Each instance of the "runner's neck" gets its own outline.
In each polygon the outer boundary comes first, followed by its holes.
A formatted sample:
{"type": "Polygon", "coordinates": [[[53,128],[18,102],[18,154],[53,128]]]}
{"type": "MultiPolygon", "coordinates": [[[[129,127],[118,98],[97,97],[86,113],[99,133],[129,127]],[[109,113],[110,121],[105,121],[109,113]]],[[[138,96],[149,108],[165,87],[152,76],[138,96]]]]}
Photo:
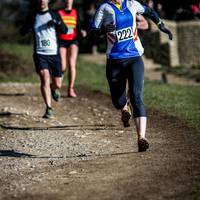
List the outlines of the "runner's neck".
{"type": "Polygon", "coordinates": [[[67,13],[71,13],[72,9],[71,7],[71,9],[65,8],[65,12],[67,13]]]}
{"type": "Polygon", "coordinates": [[[66,5],[65,10],[68,10],[66,11],[71,10],[72,10],[72,5],[66,5]]]}
{"type": "Polygon", "coordinates": [[[112,1],[119,10],[121,10],[122,5],[122,1],[120,0],[112,0],[112,1]]]}
{"type": "Polygon", "coordinates": [[[46,9],[44,10],[39,10],[39,14],[44,14],[48,12],[49,10],[50,9],[46,9]]]}
{"type": "Polygon", "coordinates": [[[47,8],[44,8],[39,11],[44,12],[45,12],[49,10],[49,7],[45,7],[47,8]]]}

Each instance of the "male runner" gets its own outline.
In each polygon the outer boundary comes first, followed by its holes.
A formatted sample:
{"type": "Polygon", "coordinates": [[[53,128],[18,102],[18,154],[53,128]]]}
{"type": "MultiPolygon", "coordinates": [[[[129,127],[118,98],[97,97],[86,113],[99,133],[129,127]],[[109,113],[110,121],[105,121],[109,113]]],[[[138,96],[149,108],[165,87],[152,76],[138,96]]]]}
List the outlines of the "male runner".
{"type": "Polygon", "coordinates": [[[67,28],[57,13],[49,10],[49,0],[37,0],[38,5],[38,9],[34,12],[30,14],[26,21],[20,30],[21,34],[24,35],[32,31],[34,36],[34,52],[33,57],[36,69],[36,71],[40,77],[41,83],[41,91],[46,107],[45,113],[42,118],[53,118],[53,112],[51,104],[51,93],[54,100],[58,101],[60,97],[58,90],[61,88],[62,80],[62,74],[60,56],[58,46],[57,31],[67,33],[67,28]],[[49,83],[52,81],[52,84],[49,83]]]}

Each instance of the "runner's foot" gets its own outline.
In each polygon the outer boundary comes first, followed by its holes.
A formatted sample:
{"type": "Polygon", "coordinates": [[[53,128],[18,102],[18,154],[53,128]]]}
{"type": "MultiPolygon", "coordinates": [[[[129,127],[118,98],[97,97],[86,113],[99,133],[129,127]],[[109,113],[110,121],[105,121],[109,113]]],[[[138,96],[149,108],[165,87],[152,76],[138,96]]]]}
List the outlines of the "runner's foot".
{"type": "Polygon", "coordinates": [[[69,88],[68,93],[68,97],[76,98],[77,96],[74,90],[74,88],[69,88]]]}
{"type": "Polygon", "coordinates": [[[124,128],[125,127],[129,127],[130,125],[129,121],[131,117],[131,109],[129,105],[127,106],[127,110],[123,110],[122,113],[121,119],[123,123],[124,128]]]}
{"type": "Polygon", "coordinates": [[[146,151],[149,147],[149,143],[147,139],[146,138],[142,138],[138,140],[138,152],[142,152],[146,151]]]}
{"type": "Polygon", "coordinates": [[[43,114],[43,118],[52,119],[53,117],[53,112],[52,108],[48,107],[47,106],[44,116],[43,114]]]}
{"type": "Polygon", "coordinates": [[[58,89],[54,90],[53,90],[51,86],[51,94],[54,101],[58,102],[60,99],[61,95],[58,89]]]}

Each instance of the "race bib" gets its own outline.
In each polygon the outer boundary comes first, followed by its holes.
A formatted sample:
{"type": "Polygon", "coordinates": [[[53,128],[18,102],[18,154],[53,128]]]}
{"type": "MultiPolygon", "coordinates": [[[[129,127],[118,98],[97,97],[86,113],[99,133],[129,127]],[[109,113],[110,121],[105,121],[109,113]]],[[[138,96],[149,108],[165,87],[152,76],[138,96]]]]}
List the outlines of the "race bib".
{"type": "Polygon", "coordinates": [[[118,42],[121,42],[126,41],[132,39],[133,39],[134,36],[132,27],[127,27],[129,28],[126,28],[116,31],[116,34],[118,42]]]}
{"type": "Polygon", "coordinates": [[[68,30],[67,35],[75,33],[74,32],[74,28],[72,26],[68,26],[68,30]]]}
{"type": "Polygon", "coordinates": [[[50,47],[51,43],[49,39],[42,39],[44,40],[40,40],[40,46],[44,48],[45,47],[50,47]]]}

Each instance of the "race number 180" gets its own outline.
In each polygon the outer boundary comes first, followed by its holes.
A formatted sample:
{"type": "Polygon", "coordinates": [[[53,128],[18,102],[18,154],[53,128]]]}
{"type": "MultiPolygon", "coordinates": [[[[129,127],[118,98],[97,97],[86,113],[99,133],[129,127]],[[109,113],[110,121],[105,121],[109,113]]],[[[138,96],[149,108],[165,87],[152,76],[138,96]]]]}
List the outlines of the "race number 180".
{"type": "Polygon", "coordinates": [[[49,39],[47,40],[41,40],[42,47],[45,47],[50,46],[50,40],[49,39]]]}

